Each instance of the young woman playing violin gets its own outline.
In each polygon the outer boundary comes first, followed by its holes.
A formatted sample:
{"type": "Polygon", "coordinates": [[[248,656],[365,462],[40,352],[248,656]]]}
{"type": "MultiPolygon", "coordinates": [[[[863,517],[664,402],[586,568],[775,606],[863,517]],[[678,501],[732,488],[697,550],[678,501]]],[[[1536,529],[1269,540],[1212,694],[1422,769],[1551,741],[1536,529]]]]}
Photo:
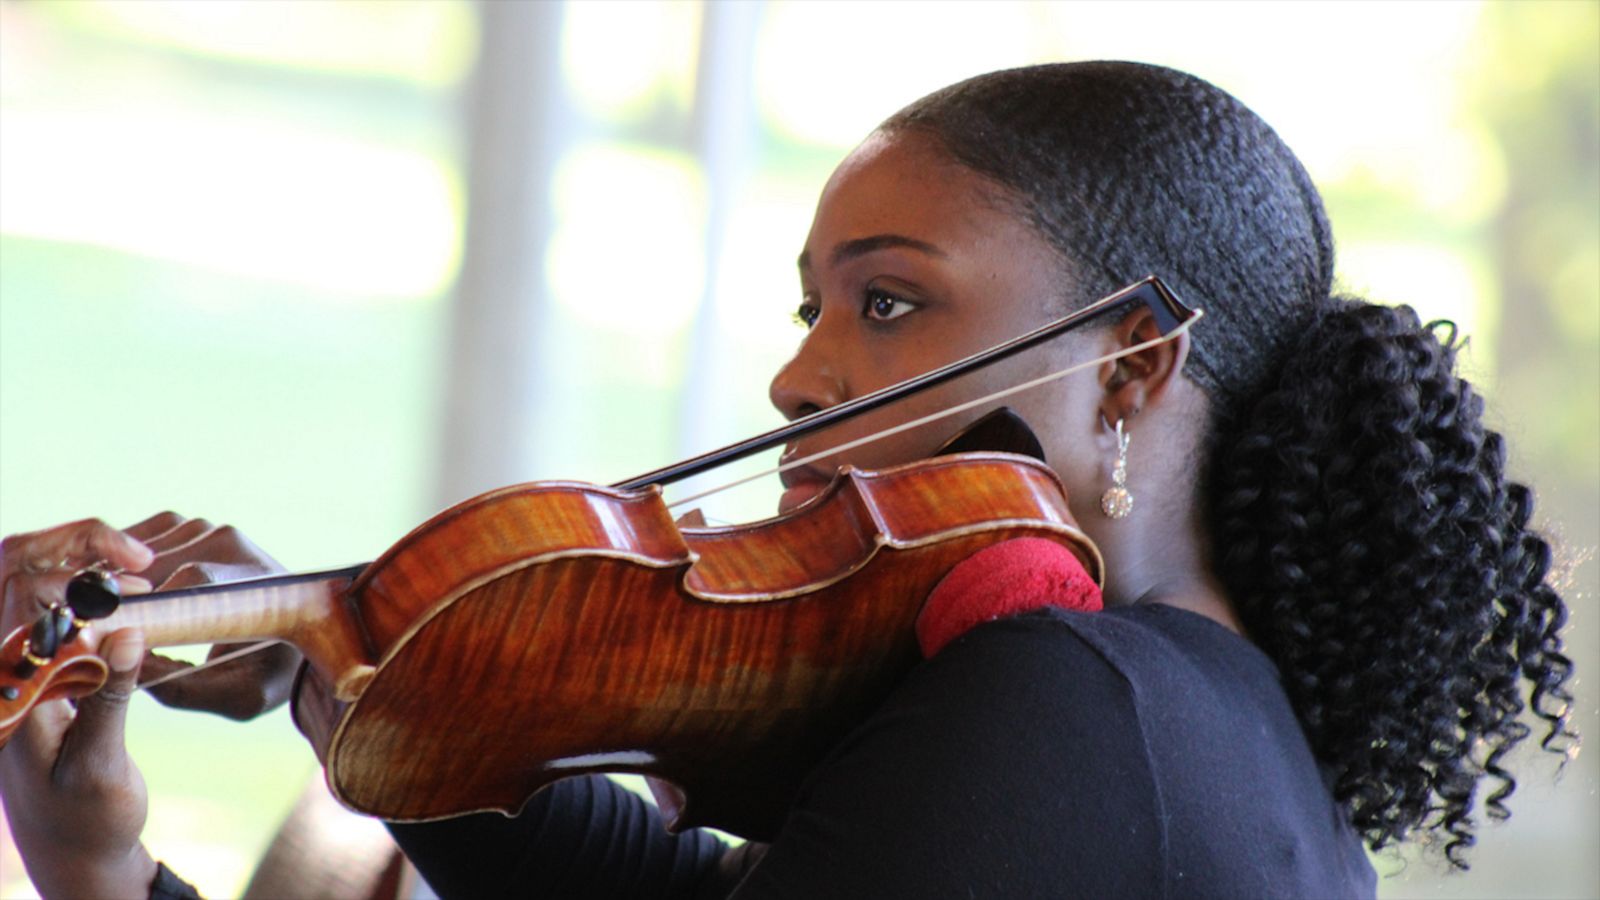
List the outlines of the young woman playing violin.
{"type": "MultiPolygon", "coordinates": [[[[1570,747],[1563,601],[1545,582],[1551,551],[1528,527],[1532,494],[1504,477],[1504,441],[1481,423],[1482,400],[1453,373],[1455,334],[1398,309],[1333,295],[1333,242],[1320,198],[1298,161],[1266,124],[1221,90],[1179,72],[1127,63],[1085,63],[996,72],[942,90],[897,113],[844,160],[824,189],[799,262],[805,340],[771,383],[772,402],[791,418],[836,405],[1008,338],[1153,272],[1207,316],[1192,332],[1008,401],[1033,429],[1080,525],[1104,555],[1104,611],[1041,609],[976,625],[932,655],[810,773],[771,844],[726,845],[702,829],[669,835],[653,807],[597,776],[568,779],[536,794],[516,818],[485,814],[392,828],[398,842],[440,894],[592,896],[1371,896],[1376,880],[1362,850],[1425,835],[1464,864],[1479,811],[1502,817],[1515,780],[1500,764],[1538,716],[1546,750],[1570,747]]],[[[112,679],[75,711],[42,706],[0,756],[0,784],[16,840],[41,891],[49,896],[183,895],[185,887],[141,846],[144,788],[121,746],[121,715],[144,649],[138,635],[119,631],[104,642],[112,679]]],[[[213,580],[276,567],[237,533],[167,514],[121,532],[91,521],[6,539],[3,562],[10,622],[26,621],[81,566],[100,560],[156,584],[213,580]]],[[[792,459],[1014,381],[1145,342],[1156,330],[1148,311],[1136,311],[792,446],[792,459]]],[[[869,469],[927,457],[951,434],[950,425],[909,431],[787,473],[784,510],[805,504],[845,462],[869,469]]],[[[284,682],[269,665],[210,673],[173,702],[241,715],[281,701],[284,682]]]]}

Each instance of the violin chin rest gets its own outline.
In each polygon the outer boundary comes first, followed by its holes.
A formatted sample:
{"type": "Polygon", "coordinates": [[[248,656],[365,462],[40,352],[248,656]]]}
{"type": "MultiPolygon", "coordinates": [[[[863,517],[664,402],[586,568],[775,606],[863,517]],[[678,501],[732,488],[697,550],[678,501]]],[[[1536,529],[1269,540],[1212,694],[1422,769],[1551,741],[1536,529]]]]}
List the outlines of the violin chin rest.
{"type": "Polygon", "coordinates": [[[930,659],[952,641],[982,623],[1047,607],[1092,613],[1103,608],[1102,590],[1069,548],[1048,539],[1028,537],[1004,541],[981,550],[954,566],[931,592],[916,621],[915,630],[924,659],[930,659]]]}

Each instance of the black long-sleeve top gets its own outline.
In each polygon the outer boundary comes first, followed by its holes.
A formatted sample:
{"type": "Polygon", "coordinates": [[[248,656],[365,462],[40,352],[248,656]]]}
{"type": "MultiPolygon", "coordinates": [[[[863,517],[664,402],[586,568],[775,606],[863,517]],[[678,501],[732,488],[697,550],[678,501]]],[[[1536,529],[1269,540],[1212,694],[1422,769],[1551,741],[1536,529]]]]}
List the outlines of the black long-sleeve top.
{"type": "Polygon", "coordinates": [[[923,664],[812,773],[773,844],[732,849],[709,831],[666,834],[653,806],[602,777],[573,778],[540,792],[516,819],[487,813],[434,823],[390,826],[398,842],[441,897],[630,897],[842,898],[939,897],[1372,897],[1376,877],[1344,815],[1330,797],[1270,660],[1252,645],[1204,616],[1150,604],[1096,613],[1042,611],[978,626],[923,664]]]}

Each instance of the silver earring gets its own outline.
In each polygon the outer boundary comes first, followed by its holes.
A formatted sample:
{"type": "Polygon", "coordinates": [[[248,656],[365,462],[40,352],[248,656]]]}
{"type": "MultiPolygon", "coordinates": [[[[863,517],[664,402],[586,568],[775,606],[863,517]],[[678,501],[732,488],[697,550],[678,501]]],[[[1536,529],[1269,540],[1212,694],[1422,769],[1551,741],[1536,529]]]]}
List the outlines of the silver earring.
{"type": "Polygon", "coordinates": [[[1115,426],[1118,448],[1118,454],[1112,475],[1113,485],[1102,494],[1101,503],[1102,512],[1108,517],[1114,519],[1124,519],[1131,513],[1134,498],[1127,488],[1127,453],[1130,437],[1124,429],[1124,421],[1120,417],[1115,426]]]}

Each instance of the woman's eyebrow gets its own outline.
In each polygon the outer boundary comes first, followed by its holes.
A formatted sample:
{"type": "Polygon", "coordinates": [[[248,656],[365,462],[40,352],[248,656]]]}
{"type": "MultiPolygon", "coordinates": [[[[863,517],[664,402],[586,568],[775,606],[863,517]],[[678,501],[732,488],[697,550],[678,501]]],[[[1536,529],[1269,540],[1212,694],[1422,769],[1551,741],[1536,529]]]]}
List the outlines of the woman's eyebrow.
{"type": "MultiPolygon", "coordinates": [[[[894,247],[911,249],[938,258],[944,258],[948,255],[936,246],[927,242],[897,234],[881,234],[844,241],[835,246],[829,261],[833,265],[882,249],[894,247]]],[[[810,267],[809,250],[801,252],[797,264],[802,270],[810,267]]]]}

